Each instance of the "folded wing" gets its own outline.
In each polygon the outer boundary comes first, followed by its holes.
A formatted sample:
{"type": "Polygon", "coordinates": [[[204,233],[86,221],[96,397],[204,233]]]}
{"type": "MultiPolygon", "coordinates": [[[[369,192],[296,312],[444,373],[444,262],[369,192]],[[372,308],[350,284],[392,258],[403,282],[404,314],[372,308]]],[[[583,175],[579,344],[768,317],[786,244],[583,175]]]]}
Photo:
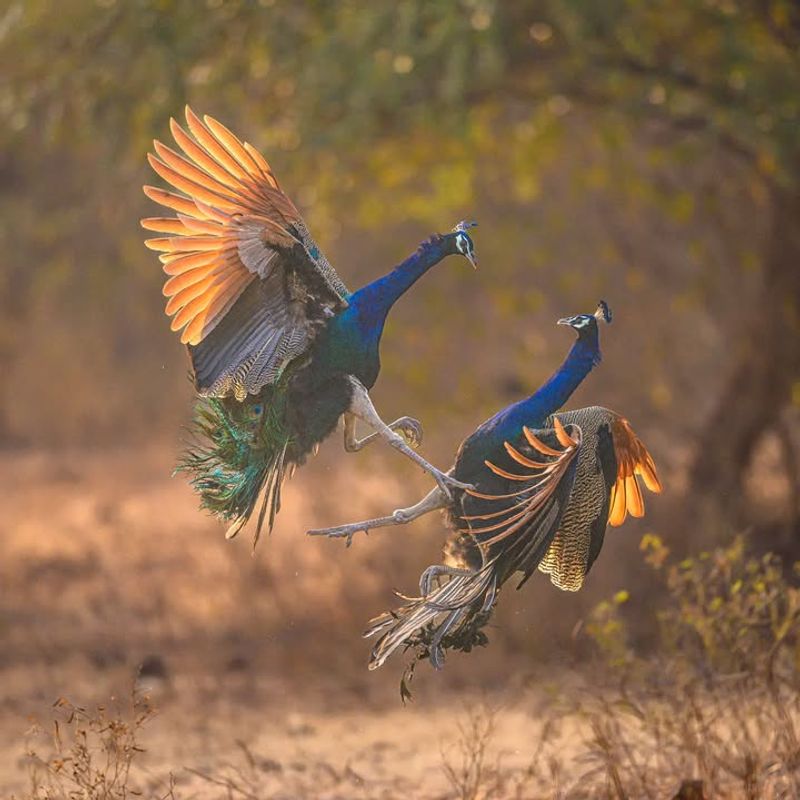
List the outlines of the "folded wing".
{"type": "Polygon", "coordinates": [[[468,499],[464,499],[464,512],[460,518],[459,541],[466,542],[470,539],[490,558],[496,560],[501,583],[515,572],[522,572],[525,581],[536,568],[551,542],[563,514],[571,498],[577,460],[582,449],[582,430],[576,425],[564,426],[558,417],[552,417],[552,427],[535,431],[524,427],[524,439],[516,445],[506,441],[504,448],[515,469],[506,469],[487,459],[486,466],[508,491],[486,492],[467,490],[468,499]]]}
{"type": "Polygon", "coordinates": [[[615,412],[598,406],[559,413],[559,417],[567,424],[579,425],[583,433],[584,446],[578,460],[571,500],[562,518],[559,528],[539,566],[540,571],[550,575],[551,583],[564,590],[577,591],[582,587],[586,576],[601,550],[607,525],[620,526],[629,514],[635,517],[644,516],[644,501],[639,480],[652,492],[661,492],[661,486],[653,459],[626,419],[615,412]]]}

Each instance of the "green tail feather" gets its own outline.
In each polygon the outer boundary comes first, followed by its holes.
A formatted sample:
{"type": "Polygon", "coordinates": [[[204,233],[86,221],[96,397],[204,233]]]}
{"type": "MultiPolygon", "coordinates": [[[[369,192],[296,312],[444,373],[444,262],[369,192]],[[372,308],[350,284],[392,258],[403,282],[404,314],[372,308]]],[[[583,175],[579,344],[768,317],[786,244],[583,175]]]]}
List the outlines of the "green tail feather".
{"type": "Polygon", "coordinates": [[[286,393],[282,386],[270,386],[241,402],[228,398],[202,398],[197,401],[192,431],[197,441],[185,451],[176,468],[176,472],[187,472],[191,477],[191,484],[201,497],[201,506],[230,524],[226,536],[231,539],[244,527],[254,510],[263,488],[264,494],[254,538],[254,547],[267,517],[270,532],[280,507],[280,491],[287,463],[285,455],[292,439],[285,425],[286,393]]]}

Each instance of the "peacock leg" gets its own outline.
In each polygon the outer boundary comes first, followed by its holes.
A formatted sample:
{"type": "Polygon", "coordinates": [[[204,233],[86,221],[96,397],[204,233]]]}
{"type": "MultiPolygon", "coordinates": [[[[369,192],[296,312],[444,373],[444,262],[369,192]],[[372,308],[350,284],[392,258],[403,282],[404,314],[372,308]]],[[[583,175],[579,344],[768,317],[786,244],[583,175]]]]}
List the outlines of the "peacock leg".
{"type": "MultiPolygon", "coordinates": [[[[371,433],[359,440],[356,434],[356,417],[347,411],[344,415],[344,447],[347,452],[357,452],[380,437],[380,433],[371,433]]],[[[392,431],[400,431],[409,445],[415,448],[421,444],[423,436],[422,424],[417,420],[408,416],[404,416],[387,425],[392,431]]]]}
{"type": "Polygon", "coordinates": [[[349,412],[372,427],[380,437],[384,439],[393,447],[401,452],[414,461],[432,476],[443,493],[450,499],[450,488],[473,489],[471,485],[457,480],[451,475],[436,468],[408,445],[402,436],[391,429],[379,416],[365,387],[356,378],[350,377],[353,388],[353,392],[349,412]]]}
{"type": "Polygon", "coordinates": [[[333,538],[346,538],[347,548],[351,545],[354,534],[360,531],[367,532],[372,529],[406,524],[432,511],[445,507],[448,502],[448,497],[437,487],[416,504],[410,507],[397,509],[389,516],[371,519],[330,528],[309,530],[307,534],[313,536],[327,536],[333,538]]]}

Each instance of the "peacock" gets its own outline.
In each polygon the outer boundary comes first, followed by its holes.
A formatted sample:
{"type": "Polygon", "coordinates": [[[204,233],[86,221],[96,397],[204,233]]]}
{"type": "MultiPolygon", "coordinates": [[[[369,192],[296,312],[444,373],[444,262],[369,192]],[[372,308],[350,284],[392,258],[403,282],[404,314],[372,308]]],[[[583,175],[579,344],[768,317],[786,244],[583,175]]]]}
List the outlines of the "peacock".
{"type": "Polygon", "coordinates": [[[145,185],[144,194],[176,215],[142,219],[143,228],[162,234],[145,242],[158,253],[167,277],[163,290],[172,330],[181,332],[181,342],[187,346],[197,395],[194,425],[195,443],[183,455],[176,469],[188,473],[203,507],[229,524],[227,536],[232,538],[247,522],[263,495],[254,538],[255,545],[266,519],[270,531],[279,510],[282,481],[332,432],[343,416],[345,450],[353,453],[380,437],[432,475],[443,497],[466,484],[434,467],[414,450],[423,437],[420,422],[406,416],[386,425],[368,396],[380,371],[379,347],[387,316],[394,303],[427,271],[449,255],[461,255],[476,267],[475,249],[467,230],[476,223],[460,222],[450,233],[433,235],[391,272],[351,294],[311,237],[302,218],[261,154],[209,115],[202,119],[186,106],[186,129],[172,118],[169,126],[180,153],[156,140],[148,160],[154,171],[179,193],[145,185]],[[363,420],[374,432],[360,439],[357,435],[357,420],[363,420]]]}
{"type": "Polygon", "coordinates": [[[348,546],[357,532],[384,526],[404,524],[436,509],[444,509],[451,534],[445,546],[445,564],[431,566],[421,574],[419,595],[398,609],[372,619],[365,636],[379,636],[370,659],[370,669],[380,667],[397,648],[415,647],[418,660],[427,658],[435,668],[441,668],[447,648],[466,650],[487,641],[482,630],[489,618],[502,585],[519,572],[521,587],[538,567],[561,590],[578,591],[602,548],[607,523],[619,527],[629,515],[641,518],[645,510],[639,479],[656,494],[662,489],[652,457],[627,420],[617,412],[597,406],[568,411],[558,411],[600,360],[599,321],[611,322],[611,311],[602,300],[594,313],[561,318],[557,324],[571,327],[578,336],[561,366],[536,393],[505,408],[480,425],[459,447],[451,474],[473,487],[454,491],[450,498],[437,488],[415,505],[397,510],[388,516],[308,533],[346,538],[348,546]]]}

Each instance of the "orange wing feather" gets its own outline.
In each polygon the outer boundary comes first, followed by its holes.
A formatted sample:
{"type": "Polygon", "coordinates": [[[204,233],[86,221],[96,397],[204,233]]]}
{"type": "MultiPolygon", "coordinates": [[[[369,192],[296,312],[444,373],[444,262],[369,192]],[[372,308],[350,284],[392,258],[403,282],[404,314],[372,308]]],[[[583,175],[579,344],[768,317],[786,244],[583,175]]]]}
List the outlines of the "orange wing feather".
{"type": "Polygon", "coordinates": [[[482,493],[472,489],[465,490],[471,496],[491,501],[498,501],[517,497],[535,490],[530,495],[498,511],[483,514],[463,516],[469,527],[460,532],[481,535],[481,546],[490,546],[515,534],[532,520],[555,490],[579,451],[583,434],[577,426],[571,426],[573,434],[569,434],[558,418],[554,418],[554,427],[557,440],[563,449],[559,450],[545,445],[527,428],[523,429],[525,437],[532,448],[545,455],[550,455],[555,459],[543,465],[528,459],[509,443],[504,443],[505,448],[514,461],[536,471],[526,474],[515,474],[500,468],[487,460],[485,464],[492,472],[509,480],[527,483],[521,490],[509,494],[493,495],[482,493]],[[496,519],[502,516],[506,517],[493,525],[473,527],[469,524],[474,521],[496,519]],[[483,533],[495,533],[491,538],[483,538],[483,533]]]}
{"type": "Polygon", "coordinates": [[[662,488],[653,459],[645,446],[632,429],[628,420],[616,414],[610,426],[617,465],[617,476],[611,491],[608,523],[613,526],[620,526],[629,514],[634,517],[642,517],[644,513],[644,501],[637,477],[641,478],[646,488],[655,493],[660,493],[662,488]]]}
{"type": "Polygon", "coordinates": [[[242,142],[222,124],[207,115],[202,121],[186,106],[186,121],[193,138],[173,119],[169,126],[181,153],[159,142],[154,143],[155,154],[148,155],[151,167],[182,195],[147,185],[143,190],[150,199],[177,213],[176,217],[153,217],[142,220],[143,228],[167,235],[146,240],[147,247],[160,252],[164,271],[169,277],[162,291],[168,299],[166,313],[172,317],[171,330],[182,330],[181,342],[192,345],[198,344],[224,315],[256,275],[239,256],[239,246],[246,234],[252,239],[252,225],[263,229],[263,242],[290,247],[296,240],[288,228],[301,220],[296,207],[281,190],[266,160],[250,145],[242,142]]]}

